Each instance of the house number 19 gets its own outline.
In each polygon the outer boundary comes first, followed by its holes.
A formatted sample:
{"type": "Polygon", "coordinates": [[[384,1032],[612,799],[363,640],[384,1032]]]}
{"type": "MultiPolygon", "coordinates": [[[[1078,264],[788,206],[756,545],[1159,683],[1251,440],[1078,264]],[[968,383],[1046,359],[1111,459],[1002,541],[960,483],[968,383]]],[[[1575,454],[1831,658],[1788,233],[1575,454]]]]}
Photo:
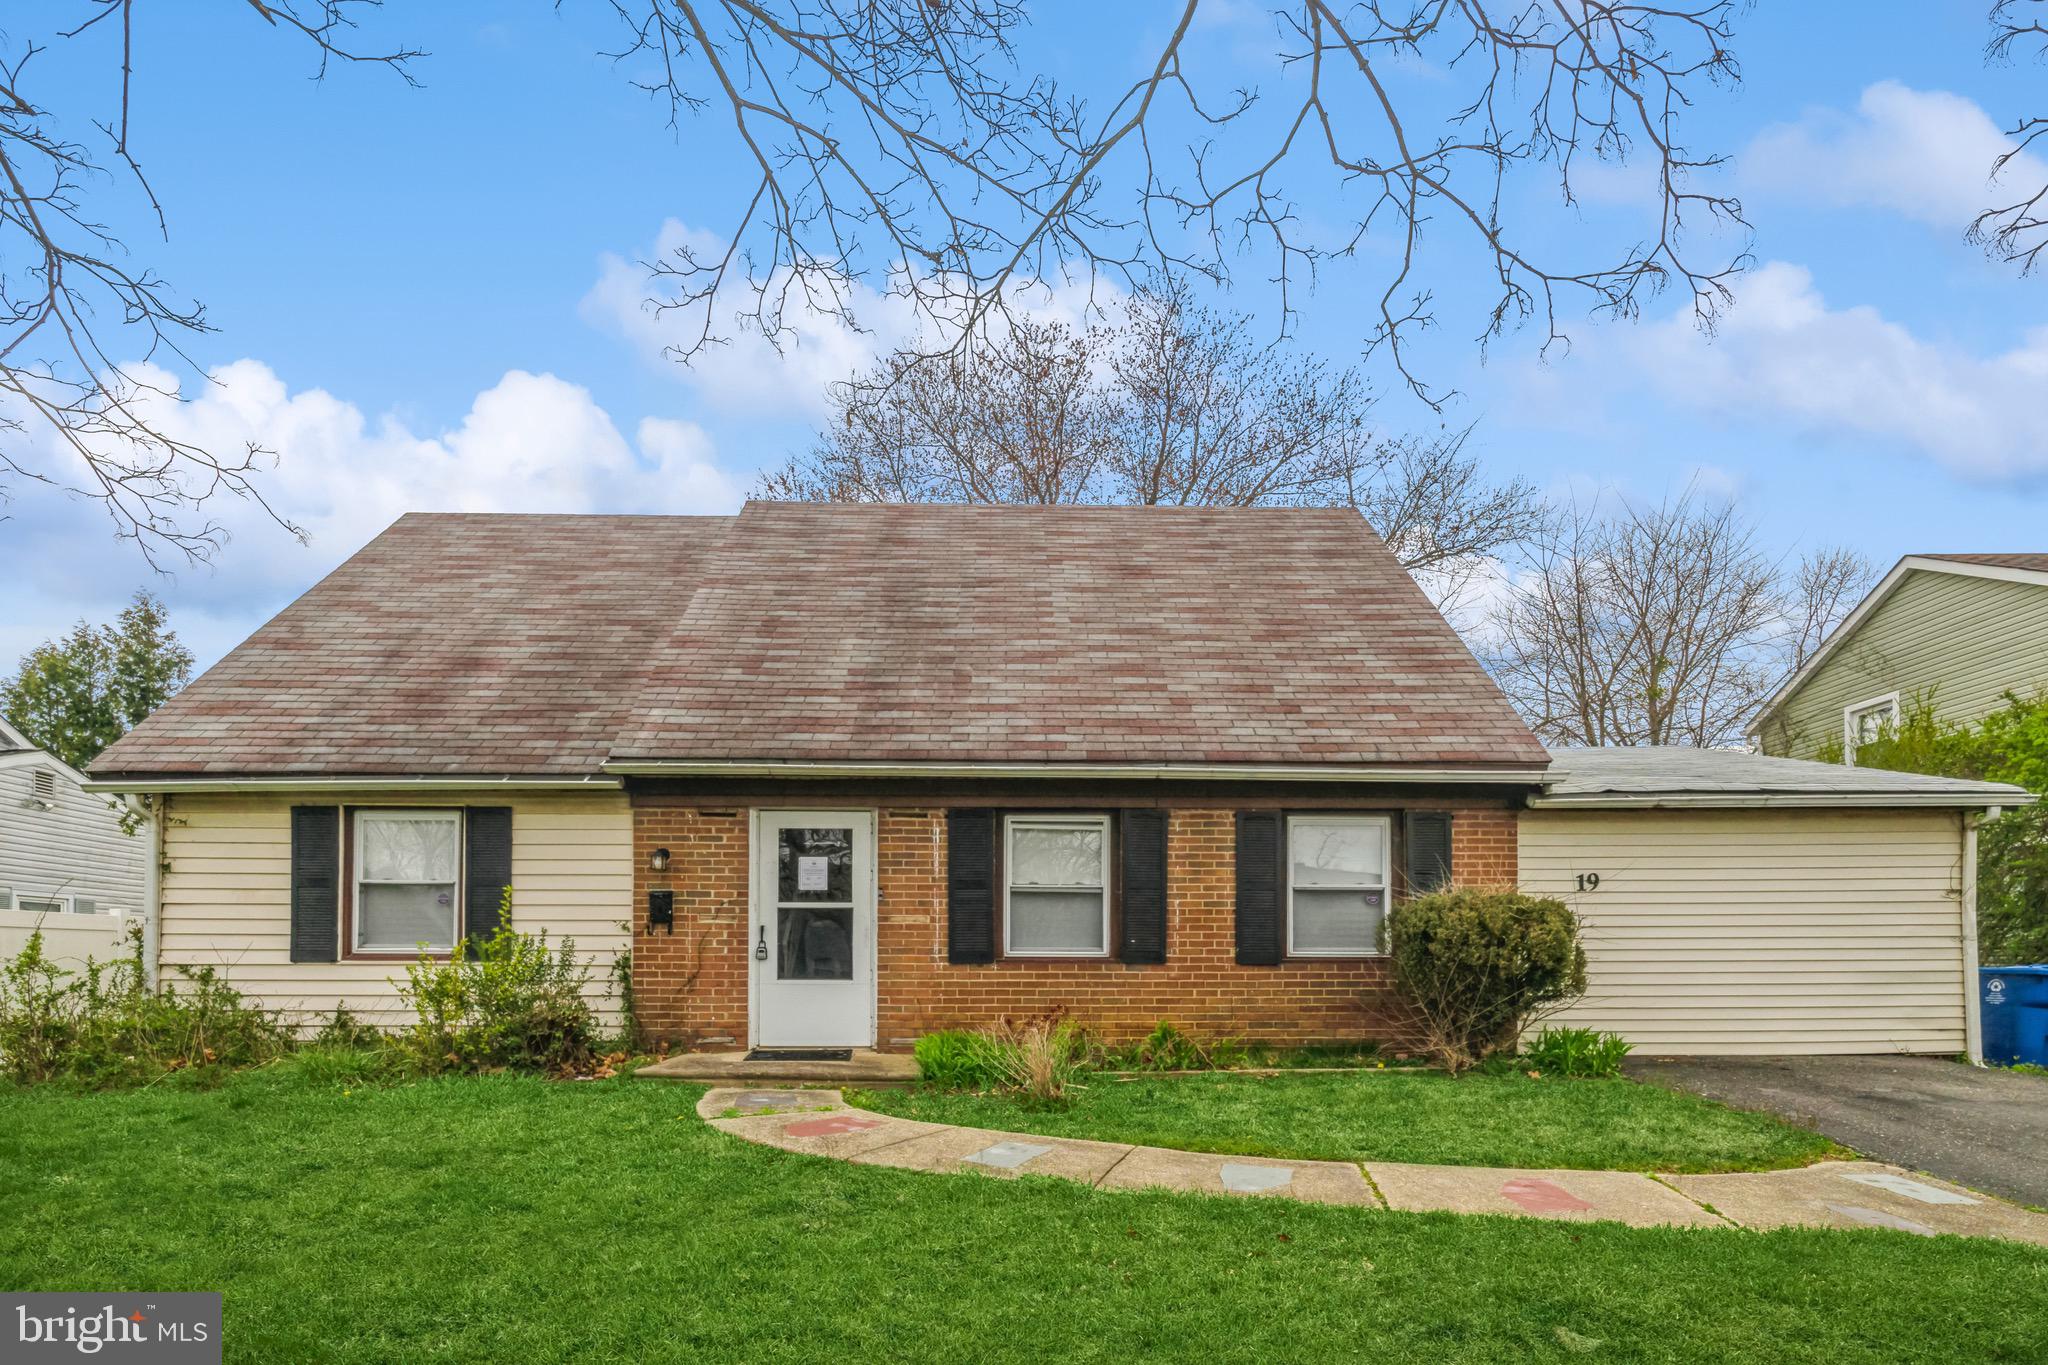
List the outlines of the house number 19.
{"type": "Polygon", "coordinates": [[[1596,891],[1602,882],[1599,873],[1586,873],[1577,875],[1576,881],[1578,891],[1583,892],[1596,891]]]}

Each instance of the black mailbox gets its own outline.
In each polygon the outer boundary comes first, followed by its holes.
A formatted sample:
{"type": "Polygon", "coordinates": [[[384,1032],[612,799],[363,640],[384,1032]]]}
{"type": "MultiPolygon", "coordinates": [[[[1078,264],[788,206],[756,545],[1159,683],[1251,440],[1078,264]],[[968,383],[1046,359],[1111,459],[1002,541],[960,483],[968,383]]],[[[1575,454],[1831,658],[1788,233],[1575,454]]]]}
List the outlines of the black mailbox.
{"type": "Polygon", "coordinates": [[[648,928],[651,933],[656,927],[672,934],[674,918],[674,892],[670,890],[651,890],[648,894],[648,928]]]}

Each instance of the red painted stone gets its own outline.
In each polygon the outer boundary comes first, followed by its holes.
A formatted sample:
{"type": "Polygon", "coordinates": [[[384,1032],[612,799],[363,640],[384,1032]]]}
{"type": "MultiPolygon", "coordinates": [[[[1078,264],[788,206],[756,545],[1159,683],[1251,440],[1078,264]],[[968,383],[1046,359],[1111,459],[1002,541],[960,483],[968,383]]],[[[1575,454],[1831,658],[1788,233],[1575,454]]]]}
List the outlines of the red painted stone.
{"type": "Polygon", "coordinates": [[[1579,1198],[1563,1187],[1548,1180],[1529,1178],[1520,1178],[1506,1182],[1500,1189],[1504,1197],[1532,1214],[1549,1215],[1591,1210],[1593,1205],[1579,1198]]]}
{"type": "Polygon", "coordinates": [[[838,1135],[866,1130],[881,1126],[881,1120],[846,1114],[838,1114],[822,1118],[798,1121],[785,1126],[783,1132],[785,1136],[802,1138],[838,1135]]]}

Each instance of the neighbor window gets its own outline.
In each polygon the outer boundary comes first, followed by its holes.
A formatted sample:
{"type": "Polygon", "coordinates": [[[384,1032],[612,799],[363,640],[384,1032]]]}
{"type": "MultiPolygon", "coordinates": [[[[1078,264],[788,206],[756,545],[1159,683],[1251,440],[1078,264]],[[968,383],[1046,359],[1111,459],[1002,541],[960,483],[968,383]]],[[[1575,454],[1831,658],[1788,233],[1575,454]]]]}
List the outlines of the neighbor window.
{"type": "Polygon", "coordinates": [[[1299,816],[1288,821],[1289,865],[1288,952],[1300,956],[1358,956],[1379,954],[1380,927],[1388,904],[1391,820],[1378,816],[1299,816]]]}
{"type": "Polygon", "coordinates": [[[14,899],[11,887],[0,886],[0,910],[6,910],[14,908],[14,899]]]}
{"type": "Polygon", "coordinates": [[[60,914],[69,913],[70,901],[68,897],[39,897],[21,896],[17,903],[18,909],[25,912],[39,914],[60,914]]]}
{"type": "Polygon", "coordinates": [[[1844,713],[1844,747],[1846,760],[1853,764],[1858,746],[1877,740],[1889,732],[1895,734],[1899,719],[1899,694],[1893,693],[1846,707],[1844,713]]]}
{"type": "Polygon", "coordinates": [[[1109,822],[1107,816],[1017,817],[1005,820],[1005,951],[1012,955],[1061,956],[1107,956],[1109,940],[1109,822]]]}
{"type": "Polygon", "coordinates": [[[461,835],[460,812],[452,810],[360,810],[355,814],[354,847],[353,950],[360,952],[450,952],[458,938],[461,835]]]}

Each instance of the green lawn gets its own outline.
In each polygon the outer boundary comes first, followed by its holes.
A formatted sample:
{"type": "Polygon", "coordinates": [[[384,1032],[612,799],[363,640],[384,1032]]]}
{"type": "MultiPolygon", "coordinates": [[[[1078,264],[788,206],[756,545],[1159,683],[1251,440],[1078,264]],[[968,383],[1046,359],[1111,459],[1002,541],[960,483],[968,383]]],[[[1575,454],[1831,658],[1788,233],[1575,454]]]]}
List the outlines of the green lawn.
{"type": "Polygon", "coordinates": [[[859,1092],[851,1102],[880,1111],[924,1120],[1232,1154],[1475,1165],[1700,1172],[1799,1166],[1841,1152],[1826,1138],[1769,1116],[1729,1108],[1698,1097],[1627,1081],[1555,1081],[1390,1071],[1346,1074],[1214,1075],[1127,1079],[1093,1076],[1064,1111],[1026,1112],[1009,1098],[919,1090],[859,1092]]]}
{"type": "Polygon", "coordinates": [[[217,1289],[225,1291],[227,1357],[243,1361],[1020,1359],[1786,1361],[2037,1360],[2048,1333],[2048,1254],[2020,1246],[1879,1232],[1680,1230],[1410,1214],[1144,1192],[1102,1193],[1058,1181],[929,1176],[796,1156],[724,1137],[693,1117],[696,1088],[637,1081],[561,1084],[506,1077],[354,1090],[308,1084],[283,1067],[208,1092],[170,1087],[107,1095],[0,1091],[0,1284],[11,1289],[217,1289]]]}

